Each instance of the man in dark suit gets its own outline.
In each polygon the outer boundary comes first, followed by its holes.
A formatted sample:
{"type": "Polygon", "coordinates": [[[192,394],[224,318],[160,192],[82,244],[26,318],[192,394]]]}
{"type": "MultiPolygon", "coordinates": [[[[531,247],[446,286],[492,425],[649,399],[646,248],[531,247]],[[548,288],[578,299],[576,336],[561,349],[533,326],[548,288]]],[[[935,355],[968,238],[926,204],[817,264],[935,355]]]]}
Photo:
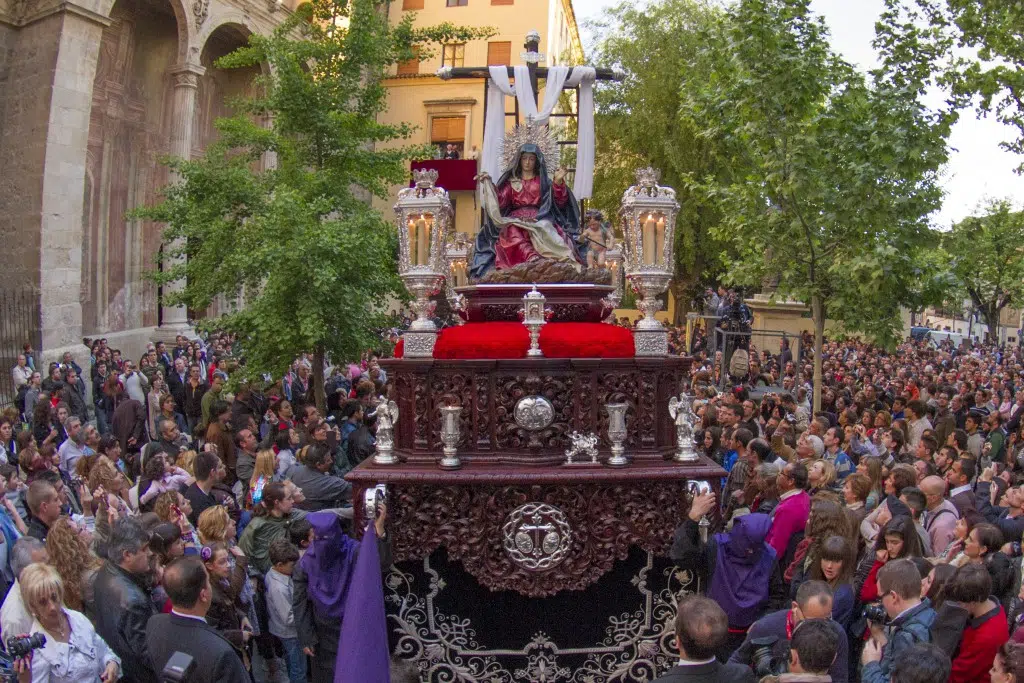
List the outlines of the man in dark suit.
{"type": "Polygon", "coordinates": [[[678,664],[652,683],[754,683],[755,679],[753,672],[748,666],[732,663],[722,664],[715,657],[715,653],[726,640],[728,633],[728,619],[722,608],[713,600],[697,595],[689,595],[679,601],[675,624],[676,644],[680,658],[678,664]]]}
{"type": "Polygon", "coordinates": [[[148,622],[146,638],[149,653],[156,671],[161,672],[176,651],[192,656],[196,665],[189,683],[249,683],[249,676],[236,650],[217,630],[207,624],[205,618],[212,601],[212,589],[206,569],[197,555],[180,557],[165,568],[163,584],[172,604],[171,614],[155,614],[148,622]]]}

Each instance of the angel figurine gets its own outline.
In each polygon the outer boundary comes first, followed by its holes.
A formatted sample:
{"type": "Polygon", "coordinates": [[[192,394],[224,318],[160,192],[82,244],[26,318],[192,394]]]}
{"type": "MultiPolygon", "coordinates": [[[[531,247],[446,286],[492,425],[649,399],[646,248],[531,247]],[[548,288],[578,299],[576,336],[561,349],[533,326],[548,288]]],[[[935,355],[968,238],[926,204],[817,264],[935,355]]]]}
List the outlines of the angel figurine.
{"type": "Polygon", "coordinates": [[[673,396],[670,400],[668,406],[670,416],[674,419],[677,433],[677,451],[675,457],[676,462],[696,462],[700,459],[697,453],[693,436],[693,429],[696,419],[692,409],[692,400],[687,394],[683,393],[678,397],[673,396]]]}
{"type": "Polygon", "coordinates": [[[374,460],[379,464],[393,464],[399,461],[393,453],[394,440],[393,435],[394,425],[398,418],[399,410],[395,401],[386,399],[381,395],[376,412],[376,452],[374,460]]]}

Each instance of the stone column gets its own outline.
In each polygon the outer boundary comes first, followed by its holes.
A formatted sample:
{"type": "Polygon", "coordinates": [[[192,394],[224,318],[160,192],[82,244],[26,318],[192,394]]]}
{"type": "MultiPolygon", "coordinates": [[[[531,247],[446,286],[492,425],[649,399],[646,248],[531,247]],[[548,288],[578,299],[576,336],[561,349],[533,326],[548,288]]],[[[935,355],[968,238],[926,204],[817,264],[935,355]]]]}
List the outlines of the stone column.
{"type": "MultiPolygon", "coordinates": [[[[198,64],[186,63],[173,67],[170,72],[174,79],[172,130],[170,134],[170,154],[181,159],[191,159],[193,131],[199,78],[205,73],[205,68],[198,64]]],[[[161,323],[157,337],[173,339],[175,335],[185,333],[189,330],[186,307],[182,306],[169,306],[161,303],[161,323]]],[[[183,288],[182,283],[174,283],[164,286],[165,293],[183,288]]],[[[172,175],[171,182],[176,179],[172,175]]]]}

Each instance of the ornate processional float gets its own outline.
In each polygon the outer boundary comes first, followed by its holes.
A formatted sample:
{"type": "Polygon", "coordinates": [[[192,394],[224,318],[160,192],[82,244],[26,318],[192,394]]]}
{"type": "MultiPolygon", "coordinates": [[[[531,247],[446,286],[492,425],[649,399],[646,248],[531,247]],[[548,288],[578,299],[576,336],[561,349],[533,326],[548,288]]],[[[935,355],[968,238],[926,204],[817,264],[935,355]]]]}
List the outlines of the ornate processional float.
{"type": "MultiPolygon", "coordinates": [[[[645,168],[624,195],[619,220],[623,241],[616,247],[609,227],[595,214],[581,216],[579,198],[589,197],[593,160],[593,113],[590,86],[603,75],[584,67],[538,67],[536,58],[524,67],[487,67],[489,111],[477,188],[483,221],[472,245],[453,232],[451,204],[434,171],[417,171],[413,187],[401,191],[395,208],[400,247],[400,273],[412,297],[416,319],[385,366],[394,392],[378,409],[377,454],[348,474],[358,502],[355,528],[360,530],[382,492],[387,498],[395,564],[384,583],[392,649],[397,656],[416,661],[425,681],[597,681],[653,679],[674,664],[672,622],[677,594],[697,589],[694,580],[666,559],[675,527],[684,519],[691,491],[716,486],[726,472],[695,450],[690,399],[680,393],[690,359],[668,356],[667,332],[655,316],[673,272],[674,223],[679,207],[673,190],[659,185],[656,172],[645,168]],[[572,186],[547,123],[562,88],[580,88],[580,137],[572,186]],[[606,324],[627,283],[638,294],[643,317],[633,330],[606,324]],[[462,323],[439,330],[431,318],[431,297],[443,290],[462,323]],[[516,94],[528,121],[504,136],[505,95],[516,94]],[[538,77],[547,80],[543,107],[536,102],[538,77]],[[532,88],[512,88],[510,77],[532,88]]],[[[526,55],[536,54],[538,37],[530,35],[526,55]]]]}

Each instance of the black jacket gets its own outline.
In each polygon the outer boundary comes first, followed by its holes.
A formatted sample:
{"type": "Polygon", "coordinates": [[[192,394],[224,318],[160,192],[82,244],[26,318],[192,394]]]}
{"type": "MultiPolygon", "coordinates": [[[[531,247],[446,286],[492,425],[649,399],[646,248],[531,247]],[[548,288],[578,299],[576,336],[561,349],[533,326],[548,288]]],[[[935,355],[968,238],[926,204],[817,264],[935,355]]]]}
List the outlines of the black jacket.
{"type": "Polygon", "coordinates": [[[228,641],[212,627],[198,620],[173,614],[157,614],[149,620],[145,638],[155,669],[161,672],[174,652],[182,652],[192,657],[197,664],[190,679],[190,683],[249,683],[250,679],[236,651],[228,641]]]}
{"type": "Polygon", "coordinates": [[[752,683],[756,680],[753,672],[748,666],[732,663],[723,664],[716,660],[710,663],[688,666],[675,666],[659,678],[655,679],[652,683],[752,683]]]}
{"type": "MultiPolygon", "coordinates": [[[[123,680],[139,683],[155,683],[158,679],[149,655],[147,644],[147,624],[155,611],[149,587],[140,579],[108,561],[97,573],[94,588],[96,611],[95,627],[97,631],[121,659],[124,673],[123,680]]],[[[168,637],[165,641],[177,650],[176,641],[168,637]]]]}

